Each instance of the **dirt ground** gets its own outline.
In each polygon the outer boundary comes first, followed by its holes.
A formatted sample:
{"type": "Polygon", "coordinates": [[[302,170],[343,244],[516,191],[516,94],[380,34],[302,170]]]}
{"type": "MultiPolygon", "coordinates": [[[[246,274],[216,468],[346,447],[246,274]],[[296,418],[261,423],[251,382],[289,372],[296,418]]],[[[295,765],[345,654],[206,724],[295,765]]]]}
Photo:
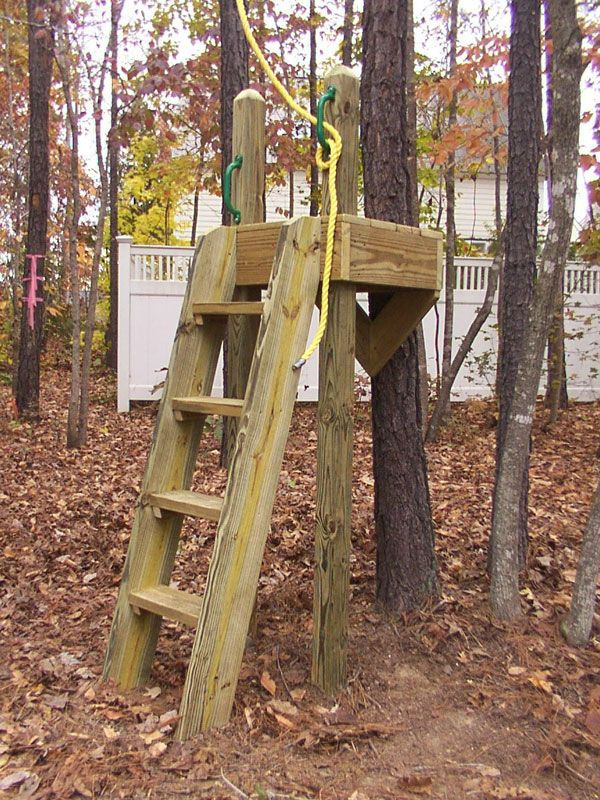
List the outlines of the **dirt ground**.
{"type": "MultiPolygon", "coordinates": [[[[165,622],[150,684],[127,693],[98,681],[132,519],[156,410],[147,406],[117,416],[114,380],[103,373],[96,377],[88,448],[69,452],[64,445],[68,372],[48,365],[43,376],[42,422],[35,427],[12,420],[9,388],[0,386],[0,797],[41,798],[298,798],[332,800],[515,798],[522,800],[589,800],[600,797],[600,627],[597,619],[592,643],[584,651],[567,647],[557,627],[567,608],[582,534],[600,464],[600,404],[573,406],[550,431],[535,429],[531,472],[530,557],[522,595],[526,615],[519,625],[501,625],[488,614],[485,564],[494,464],[494,405],[480,401],[456,406],[451,423],[428,455],[442,594],[429,608],[400,619],[389,619],[373,604],[375,555],[372,515],[369,406],[356,406],[353,537],[348,689],[328,699],[310,685],[313,523],[315,487],[315,406],[296,408],[260,583],[257,637],[247,647],[231,724],[181,745],[172,738],[191,641],[190,629],[165,622]]],[[[185,524],[174,581],[182,588],[201,593],[214,534],[212,524],[196,520],[185,524]]],[[[203,439],[195,488],[222,493],[226,476],[218,467],[216,430],[203,439]]]]}

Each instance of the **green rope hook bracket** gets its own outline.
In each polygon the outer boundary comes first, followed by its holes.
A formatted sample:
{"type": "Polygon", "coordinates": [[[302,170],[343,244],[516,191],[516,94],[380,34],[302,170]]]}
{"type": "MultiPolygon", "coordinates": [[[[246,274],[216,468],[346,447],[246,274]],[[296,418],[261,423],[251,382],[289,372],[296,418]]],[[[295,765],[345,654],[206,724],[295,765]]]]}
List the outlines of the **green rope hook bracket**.
{"type": "Polygon", "coordinates": [[[231,214],[236,225],[240,224],[241,220],[241,212],[232,205],[231,196],[231,188],[232,174],[234,170],[241,168],[243,161],[243,156],[239,153],[232,162],[227,167],[224,174],[223,185],[223,197],[226,208],[231,214]]]}
{"type": "Polygon", "coordinates": [[[334,99],[335,98],[336,90],[334,86],[330,86],[324,94],[319,99],[317,107],[317,126],[316,128],[318,141],[322,148],[324,159],[328,159],[330,155],[330,147],[325,134],[324,123],[324,109],[325,103],[334,99]]]}

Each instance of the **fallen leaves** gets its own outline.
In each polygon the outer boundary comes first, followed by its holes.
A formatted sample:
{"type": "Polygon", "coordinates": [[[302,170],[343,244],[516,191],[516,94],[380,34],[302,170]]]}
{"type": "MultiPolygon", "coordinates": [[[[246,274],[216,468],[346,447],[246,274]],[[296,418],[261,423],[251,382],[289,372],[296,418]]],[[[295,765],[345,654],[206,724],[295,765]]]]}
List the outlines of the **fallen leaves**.
{"type": "MultiPolygon", "coordinates": [[[[598,644],[579,652],[566,647],[556,634],[557,621],[568,603],[594,467],[591,449],[600,426],[600,406],[574,407],[548,438],[536,431],[532,468],[531,559],[525,582],[526,623],[516,631],[492,624],[487,610],[485,564],[495,433],[485,425],[489,404],[456,406],[451,427],[428,453],[443,595],[436,606],[392,622],[373,606],[375,547],[372,519],[373,494],[368,407],[356,409],[349,684],[334,706],[310,686],[315,435],[314,408],[303,406],[295,414],[258,593],[258,635],[245,654],[231,725],[183,745],[172,740],[193,633],[177,623],[164,622],[149,687],[124,692],[98,681],[131,523],[152,430],[152,411],[137,408],[127,417],[113,412],[113,386],[101,375],[96,382],[89,447],[76,453],[64,448],[65,375],[50,371],[45,377],[40,426],[8,425],[0,415],[0,651],[8,656],[0,660],[0,791],[16,797],[92,797],[179,796],[184,790],[200,798],[222,797],[221,767],[252,797],[252,787],[271,781],[273,797],[351,797],[355,800],[424,797],[547,799],[537,786],[520,786],[518,778],[534,763],[543,764],[548,731],[554,748],[530,783],[543,783],[547,771],[568,797],[584,797],[581,783],[555,754],[568,749],[569,767],[588,775],[598,753],[600,701],[593,689],[599,674],[598,644]],[[478,724],[470,719],[484,718],[498,743],[522,736],[522,752],[504,757],[501,743],[489,764],[449,766],[447,749],[475,747],[478,724]],[[421,744],[431,735],[427,772],[417,770],[413,742],[421,744]],[[469,709],[463,724],[444,728],[444,714],[455,708],[469,709]],[[398,695],[398,665],[415,665],[398,695]],[[295,779],[281,770],[295,767],[295,779]]],[[[186,520],[174,575],[180,588],[201,594],[215,528],[202,520],[186,520]]],[[[226,475],[218,466],[218,443],[210,434],[203,453],[209,464],[194,477],[196,490],[222,494],[226,475]]]]}
{"type": "Polygon", "coordinates": [[[270,695],[275,696],[277,689],[275,682],[271,677],[268,671],[264,671],[261,675],[260,681],[261,685],[270,695]]]}

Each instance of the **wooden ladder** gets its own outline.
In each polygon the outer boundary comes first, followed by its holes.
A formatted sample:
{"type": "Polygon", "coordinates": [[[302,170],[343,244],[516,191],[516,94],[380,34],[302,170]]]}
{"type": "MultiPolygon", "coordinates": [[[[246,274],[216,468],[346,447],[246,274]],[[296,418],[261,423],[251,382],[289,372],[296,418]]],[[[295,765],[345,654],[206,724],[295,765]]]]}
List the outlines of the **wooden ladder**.
{"type": "Polygon", "coordinates": [[[162,617],[197,626],[182,699],[177,739],[185,739],[206,728],[226,724],[230,716],[250,619],[299,377],[291,367],[304,350],[319,281],[319,241],[321,225],[319,218],[302,217],[283,225],[265,302],[232,302],[236,281],[236,228],[220,227],[204,236],[196,252],[180,318],[123,573],[104,666],[104,678],[112,678],[125,689],[148,681],[162,617]],[[228,315],[262,314],[245,400],[222,399],[209,397],[228,315]],[[205,415],[213,413],[239,417],[239,430],[223,499],[190,491],[205,415]],[[219,521],[203,599],[169,586],[184,514],[219,521]]]}

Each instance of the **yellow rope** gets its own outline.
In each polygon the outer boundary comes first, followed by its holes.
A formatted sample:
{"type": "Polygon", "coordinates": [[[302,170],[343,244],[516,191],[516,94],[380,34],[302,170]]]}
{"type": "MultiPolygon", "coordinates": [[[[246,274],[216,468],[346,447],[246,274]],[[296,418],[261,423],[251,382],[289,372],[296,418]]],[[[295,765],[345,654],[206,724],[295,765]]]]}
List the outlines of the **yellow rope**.
{"type": "MultiPolygon", "coordinates": [[[[300,368],[317,348],[325,332],[327,324],[330,276],[332,267],[337,209],[338,204],[337,200],[336,179],[337,166],[342,150],[341,136],[334,126],[324,120],[324,127],[331,138],[327,140],[330,148],[330,156],[328,162],[324,162],[321,144],[317,146],[316,161],[320,171],[329,170],[328,181],[330,204],[322,285],[320,320],[316,334],[298,362],[294,363],[294,368],[300,368]]],[[[290,108],[313,125],[317,125],[317,119],[308,111],[296,102],[274,73],[258,45],[250,28],[243,0],[236,0],[238,12],[244,33],[249,44],[260,64],[274,86],[290,108]]]]}

